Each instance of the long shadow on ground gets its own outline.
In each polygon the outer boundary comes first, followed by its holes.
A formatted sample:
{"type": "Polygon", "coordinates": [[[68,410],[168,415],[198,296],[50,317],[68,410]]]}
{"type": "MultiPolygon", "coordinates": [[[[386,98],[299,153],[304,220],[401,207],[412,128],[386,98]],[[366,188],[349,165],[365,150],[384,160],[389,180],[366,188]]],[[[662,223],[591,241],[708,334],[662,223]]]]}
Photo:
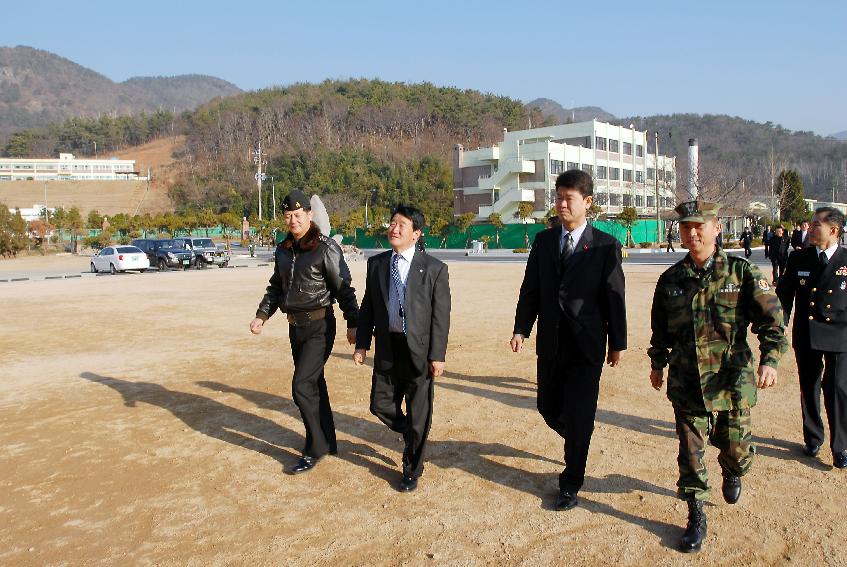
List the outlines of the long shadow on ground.
{"type": "MultiPolygon", "coordinates": [[[[557,485],[557,473],[533,472],[501,461],[512,459],[538,460],[560,467],[562,462],[499,443],[487,443],[459,440],[429,440],[427,461],[441,468],[457,468],[491,483],[539,497],[543,508],[553,510],[556,494],[551,488],[557,485]]],[[[382,424],[334,410],[335,423],[338,430],[390,451],[402,451],[402,440],[382,424]]],[[[665,546],[674,548],[680,527],[623,512],[603,503],[581,497],[585,508],[593,512],[602,513],[632,523],[656,535],[665,546]]],[[[288,400],[274,394],[202,380],[198,385],[215,391],[235,394],[263,409],[277,410],[295,417],[300,415],[288,400]]],[[[587,479],[584,493],[629,493],[635,491],[644,491],[673,498],[673,492],[640,480],[621,475],[610,475],[602,479],[587,479]]],[[[399,467],[389,474],[389,482],[395,483],[399,478],[399,467]]]]}

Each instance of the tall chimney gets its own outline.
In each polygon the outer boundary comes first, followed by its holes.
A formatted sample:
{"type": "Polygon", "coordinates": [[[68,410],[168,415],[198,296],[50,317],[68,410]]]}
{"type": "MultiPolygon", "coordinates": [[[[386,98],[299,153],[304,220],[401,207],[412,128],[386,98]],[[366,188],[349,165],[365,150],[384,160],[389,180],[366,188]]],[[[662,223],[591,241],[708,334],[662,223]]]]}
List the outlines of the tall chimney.
{"type": "Polygon", "coordinates": [[[691,138],[688,142],[688,200],[697,200],[699,193],[699,150],[698,143],[696,138],[691,138]]]}

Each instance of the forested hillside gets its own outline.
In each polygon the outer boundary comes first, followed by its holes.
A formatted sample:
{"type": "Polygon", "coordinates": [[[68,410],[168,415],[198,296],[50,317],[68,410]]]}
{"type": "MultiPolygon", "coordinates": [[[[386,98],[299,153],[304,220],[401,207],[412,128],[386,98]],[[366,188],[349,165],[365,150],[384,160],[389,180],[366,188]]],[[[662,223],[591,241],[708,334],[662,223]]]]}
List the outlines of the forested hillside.
{"type": "MultiPolygon", "coordinates": [[[[471,90],[360,79],[266,89],[214,100],[195,109],[176,115],[162,110],[147,114],[88,119],[76,118],[46,127],[17,132],[5,147],[5,155],[54,155],[62,150],[90,156],[94,140],[102,153],[120,150],[171,134],[185,135],[185,144],[175,152],[175,163],[167,174],[171,197],[178,208],[232,212],[239,216],[252,214],[258,209],[254,152],[261,143],[267,176],[263,193],[263,209],[271,211],[272,186],[279,201],[292,187],[323,195],[337,221],[361,219],[366,201],[376,219],[384,217],[390,205],[402,200],[423,205],[431,219],[445,222],[452,219],[451,149],[458,142],[471,149],[501,141],[503,127],[512,130],[558,122],[542,112],[543,104],[522,105],[521,101],[471,90]]],[[[770,123],[763,124],[724,115],[681,114],[664,116],[620,118],[613,122],[660,134],[660,153],[677,156],[677,176],[682,190],[687,174],[687,140],[695,136],[700,143],[701,175],[705,192],[723,196],[727,205],[746,197],[770,193],[771,181],[783,168],[798,170],[809,196],[828,200],[836,188],[836,198],[847,201],[847,144],[805,132],[792,132],[770,123]]],[[[603,110],[585,107],[589,113],[603,110]]]]}
{"type": "MultiPolygon", "coordinates": [[[[623,125],[634,124],[635,128],[653,133],[658,130],[660,137],[660,153],[677,156],[677,177],[683,184],[687,177],[688,138],[698,138],[701,173],[705,183],[736,184],[749,195],[770,195],[772,171],[775,177],[783,169],[794,169],[800,174],[805,188],[806,196],[826,200],[831,199],[835,187],[838,199],[847,200],[847,144],[806,132],[790,131],[772,123],[761,123],[723,115],[674,114],[657,116],[622,118],[612,122],[623,125]]],[[[655,151],[651,142],[650,151],[655,151]]]]}

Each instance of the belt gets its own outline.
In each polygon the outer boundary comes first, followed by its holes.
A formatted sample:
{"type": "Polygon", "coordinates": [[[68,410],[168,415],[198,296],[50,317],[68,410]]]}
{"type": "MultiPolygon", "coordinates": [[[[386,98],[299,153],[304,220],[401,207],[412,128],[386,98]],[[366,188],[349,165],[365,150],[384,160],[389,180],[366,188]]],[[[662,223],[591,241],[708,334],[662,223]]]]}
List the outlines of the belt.
{"type": "Polygon", "coordinates": [[[326,318],[327,308],[323,307],[316,310],[288,313],[287,314],[287,319],[290,325],[295,326],[299,326],[306,325],[314,321],[320,320],[326,318]]]}

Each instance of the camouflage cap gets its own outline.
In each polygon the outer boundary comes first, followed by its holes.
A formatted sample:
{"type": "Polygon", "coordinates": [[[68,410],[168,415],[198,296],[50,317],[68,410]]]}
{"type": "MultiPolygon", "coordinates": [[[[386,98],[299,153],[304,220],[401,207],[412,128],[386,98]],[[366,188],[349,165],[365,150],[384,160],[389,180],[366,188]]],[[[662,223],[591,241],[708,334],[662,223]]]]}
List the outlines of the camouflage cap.
{"type": "Polygon", "coordinates": [[[700,200],[679,203],[674,210],[679,214],[679,222],[694,222],[703,223],[712,218],[716,218],[721,204],[700,200]]]}
{"type": "Polygon", "coordinates": [[[286,196],[282,203],[284,211],[291,211],[300,209],[311,210],[310,201],[303,192],[297,189],[294,189],[286,196]]]}

